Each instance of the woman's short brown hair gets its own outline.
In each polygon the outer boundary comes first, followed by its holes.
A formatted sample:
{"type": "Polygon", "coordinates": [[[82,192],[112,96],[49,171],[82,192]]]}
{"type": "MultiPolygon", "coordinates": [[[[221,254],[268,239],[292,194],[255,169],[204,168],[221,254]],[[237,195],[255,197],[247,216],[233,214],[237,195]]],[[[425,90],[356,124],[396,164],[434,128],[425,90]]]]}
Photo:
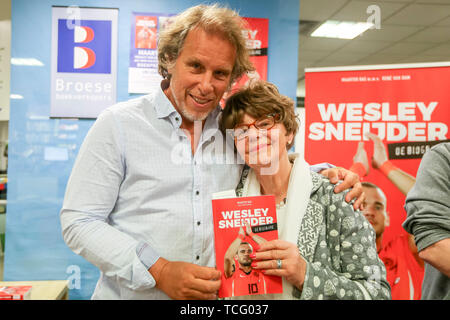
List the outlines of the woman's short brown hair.
{"type": "MultiPolygon", "coordinates": [[[[228,97],[219,123],[220,130],[225,134],[227,129],[233,129],[237,125],[241,123],[245,113],[256,119],[260,118],[266,115],[275,113],[279,115],[279,120],[284,126],[288,134],[293,133],[294,137],[298,130],[298,123],[293,100],[286,96],[281,94],[275,85],[267,81],[255,80],[228,97]]],[[[290,149],[294,143],[294,139],[286,148],[290,149]]]]}
{"type": "Polygon", "coordinates": [[[198,5],[188,9],[174,17],[170,18],[168,23],[160,33],[158,41],[158,70],[163,78],[170,78],[168,70],[175,62],[182,50],[187,35],[192,29],[199,28],[209,33],[216,33],[225,37],[236,48],[236,59],[231,76],[230,84],[239,78],[245,73],[251,71],[255,70],[249,58],[249,52],[246,46],[246,40],[242,32],[245,27],[245,22],[236,11],[224,7],[220,7],[217,3],[212,5],[198,5]]]}

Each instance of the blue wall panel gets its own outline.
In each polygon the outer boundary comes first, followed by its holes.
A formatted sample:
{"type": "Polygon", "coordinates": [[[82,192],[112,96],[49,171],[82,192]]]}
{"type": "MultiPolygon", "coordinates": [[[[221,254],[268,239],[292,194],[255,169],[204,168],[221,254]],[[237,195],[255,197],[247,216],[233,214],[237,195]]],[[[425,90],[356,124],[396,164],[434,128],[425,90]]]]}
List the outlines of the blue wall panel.
{"type": "MultiPolygon", "coordinates": [[[[130,41],[131,15],[132,11],[145,12],[176,13],[199,3],[198,1],[178,0],[165,1],[159,0],[103,1],[85,0],[73,1],[41,0],[37,1],[23,0],[13,0],[12,5],[12,43],[11,56],[19,58],[35,58],[43,62],[43,67],[11,66],[11,93],[23,95],[24,99],[11,101],[9,142],[8,194],[4,280],[45,280],[70,279],[70,299],[88,299],[92,293],[99,275],[98,269],[72,252],[62,240],[59,213],[63,200],[66,184],[79,148],[94,120],[49,119],[50,103],[51,15],[53,5],[119,8],[118,59],[117,100],[123,101],[135,96],[128,94],[128,65],[130,41]]],[[[240,12],[242,16],[269,18],[269,57],[268,80],[278,85],[281,92],[296,100],[299,0],[222,1],[240,12]]]]}

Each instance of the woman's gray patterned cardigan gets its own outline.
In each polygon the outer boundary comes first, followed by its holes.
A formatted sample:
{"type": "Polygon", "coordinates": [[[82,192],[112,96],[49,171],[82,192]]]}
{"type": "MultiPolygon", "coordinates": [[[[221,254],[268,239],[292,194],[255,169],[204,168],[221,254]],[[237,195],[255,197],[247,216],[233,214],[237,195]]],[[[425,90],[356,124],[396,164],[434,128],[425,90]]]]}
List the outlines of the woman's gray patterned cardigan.
{"type": "Polygon", "coordinates": [[[390,287],[386,279],[386,270],[384,265],[377,255],[374,229],[360,211],[354,211],[351,204],[346,203],[344,199],[346,193],[334,194],[334,186],[328,179],[319,174],[311,172],[313,186],[308,207],[302,222],[297,244],[302,255],[307,261],[307,270],[302,292],[295,295],[303,299],[390,299],[390,287]]]}
{"type": "MultiPolygon", "coordinates": [[[[293,296],[300,299],[391,299],[390,287],[386,279],[386,270],[384,265],[377,255],[374,229],[360,211],[354,211],[352,205],[345,202],[346,192],[335,194],[333,190],[335,185],[331,184],[328,179],[319,174],[311,172],[313,185],[308,205],[300,227],[297,243],[300,252],[307,262],[307,269],[302,291],[294,289],[293,296]]],[[[238,195],[242,194],[241,188],[248,172],[244,173],[242,179],[236,191],[238,195]]]]}

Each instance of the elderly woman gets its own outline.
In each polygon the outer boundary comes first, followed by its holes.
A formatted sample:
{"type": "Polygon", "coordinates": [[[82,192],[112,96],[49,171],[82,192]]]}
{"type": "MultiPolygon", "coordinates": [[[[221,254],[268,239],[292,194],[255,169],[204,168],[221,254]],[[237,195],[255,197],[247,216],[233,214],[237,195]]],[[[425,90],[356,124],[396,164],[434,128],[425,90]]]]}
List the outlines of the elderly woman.
{"type": "Polygon", "coordinates": [[[267,275],[281,276],[283,280],[283,294],[250,296],[246,298],[291,299],[390,299],[390,288],[388,284],[384,265],[377,255],[374,231],[360,211],[356,211],[344,200],[345,192],[337,194],[333,192],[334,185],[326,178],[309,170],[309,165],[297,154],[287,154],[293,144],[298,125],[292,100],[280,94],[273,84],[261,81],[256,81],[229,97],[223,111],[220,125],[222,132],[233,135],[237,152],[245,160],[247,167],[242,174],[241,180],[235,192],[239,196],[276,195],[279,239],[262,243],[257,251],[251,256],[254,260],[253,267],[267,275]]]}

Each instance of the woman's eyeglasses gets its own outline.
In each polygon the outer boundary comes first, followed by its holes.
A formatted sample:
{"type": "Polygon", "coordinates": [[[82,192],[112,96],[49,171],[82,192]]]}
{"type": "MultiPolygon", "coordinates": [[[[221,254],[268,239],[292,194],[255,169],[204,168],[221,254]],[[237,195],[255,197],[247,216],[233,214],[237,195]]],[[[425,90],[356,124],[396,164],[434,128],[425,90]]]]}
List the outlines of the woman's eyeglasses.
{"type": "Polygon", "coordinates": [[[273,128],[275,124],[279,119],[280,118],[279,114],[273,113],[260,118],[249,124],[242,124],[235,127],[232,134],[235,139],[240,140],[241,140],[248,136],[249,132],[249,130],[253,125],[256,129],[261,130],[269,130],[273,128]]]}

